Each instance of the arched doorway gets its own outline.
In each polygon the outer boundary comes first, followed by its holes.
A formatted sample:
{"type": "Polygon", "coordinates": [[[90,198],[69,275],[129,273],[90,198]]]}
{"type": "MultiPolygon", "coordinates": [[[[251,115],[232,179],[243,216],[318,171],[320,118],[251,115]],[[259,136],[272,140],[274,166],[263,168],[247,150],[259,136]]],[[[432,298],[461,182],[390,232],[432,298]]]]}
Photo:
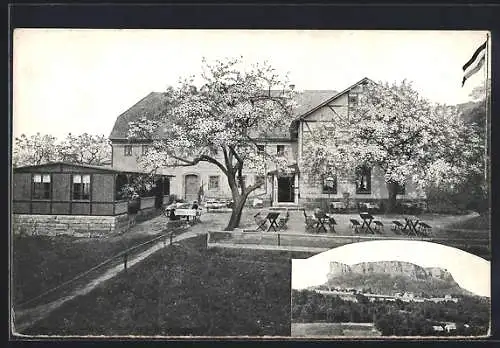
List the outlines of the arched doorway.
{"type": "Polygon", "coordinates": [[[194,174],[190,174],[185,176],[185,193],[184,198],[188,201],[193,201],[198,199],[198,193],[200,186],[200,180],[198,176],[194,174]]]}

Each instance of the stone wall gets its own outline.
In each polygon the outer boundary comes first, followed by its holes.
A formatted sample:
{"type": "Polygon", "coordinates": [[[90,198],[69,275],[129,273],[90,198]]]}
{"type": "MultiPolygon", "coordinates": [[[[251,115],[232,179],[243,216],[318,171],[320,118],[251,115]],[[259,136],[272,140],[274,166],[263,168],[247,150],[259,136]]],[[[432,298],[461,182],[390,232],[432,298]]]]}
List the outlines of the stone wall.
{"type": "Polygon", "coordinates": [[[41,215],[19,214],[12,214],[12,229],[14,234],[41,235],[51,236],[64,235],[68,235],[78,237],[99,237],[123,233],[135,224],[135,216],[126,214],[115,216],[58,215],[41,215]]]}

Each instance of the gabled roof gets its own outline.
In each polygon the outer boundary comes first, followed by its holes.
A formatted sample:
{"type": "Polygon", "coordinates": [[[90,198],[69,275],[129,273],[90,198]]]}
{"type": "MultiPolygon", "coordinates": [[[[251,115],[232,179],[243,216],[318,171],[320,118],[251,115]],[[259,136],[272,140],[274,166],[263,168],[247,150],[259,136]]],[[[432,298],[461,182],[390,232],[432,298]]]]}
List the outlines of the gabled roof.
{"type": "Polygon", "coordinates": [[[164,105],[164,98],[163,100],[164,93],[158,92],[151,92],[146,96],[120,115],[118,117],[115,122],[114,126],[109,137],[110,140],[127,139],[128,135],[129,125],[130,122],[139,120],[140,118],[145,117],[152,116],[159,112],[164,105]]]}
{"type": "Polygon", "coordinates": [[[366,77],[352,85],[348,87],[344,90],[335,94],[321,103],[317,104],[316,106],[309,109],[297,117],[295,121],[305,118],[319,109],[330,103],[334,100],[353,89],[361,84],[368,82],[372,82],[373,84],[373,81],[366,77]]]}
{"type": "Polygon", "coordinates": [[[296,93],[295,98],[296,106],[294,111],[290,118],[289,122],[278,125],[272,129],[267,129],[258,134],[252,134],[252,136],[258,138],[278,141],[281,140],[290,140],[291,138],[289,125],[300,115],[336,93],[334,90],[305,90],[296,93]]]}
{"type": "MultiPolygon", "coordinates": [[[[166,106],[164,98],[164,93],[158,92],[152,92],[146,96],[118,117],[109,138],[111,140],[126,140],[128,136],[129,123],[138,120],[143,117],[153,116],[166,106]]],[[[291,140],[289,126],[292,121],[312,108],[335,95],[337,91],[331,90],[304,90],[306,91],[297,92],[295,101],[297,105],[294,112],[290,118],[290,122],[278,125],[274,128],[266,130],[260,134],[255,134],[252,136],[273,140],[291,140]]]]}

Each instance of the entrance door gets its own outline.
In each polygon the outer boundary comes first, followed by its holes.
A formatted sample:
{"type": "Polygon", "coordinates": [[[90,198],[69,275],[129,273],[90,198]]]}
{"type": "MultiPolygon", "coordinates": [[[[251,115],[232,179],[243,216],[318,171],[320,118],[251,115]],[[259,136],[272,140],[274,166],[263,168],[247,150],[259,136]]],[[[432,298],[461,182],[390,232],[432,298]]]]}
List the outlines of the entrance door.
{"type": "Polygon", "coordinates": [[[163,204],[164,193],[164,189],[163,184],[164,186],[164,182],[163,178],[160,178],[155,181],[155,208],[161,208],[161,207],[163,204]]]}
{"type": "Polygon", "coordinates": [[[193,174],[189,175],[185,175],[185,199],[188,201],[193,201],[198,199],[198,193],[200,186],[200,181],[198,176],[193,174]]]}
{"type": "Polygon", "coordinates": [[[278,177],[278,202],[294,202],[294,180],[293,176],[289,176],[291,177],[278,177]]]}

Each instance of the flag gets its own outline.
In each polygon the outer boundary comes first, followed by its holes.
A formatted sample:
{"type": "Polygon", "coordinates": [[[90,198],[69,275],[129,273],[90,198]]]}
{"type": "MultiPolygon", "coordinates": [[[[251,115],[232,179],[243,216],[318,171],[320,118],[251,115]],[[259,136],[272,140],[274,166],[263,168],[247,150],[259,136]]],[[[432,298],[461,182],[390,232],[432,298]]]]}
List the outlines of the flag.
{"type": "Polygon", "coordinates": [[[466,80],[480,70],[484,64],[486,55],[487,44],[486,40],[481,46],[479,46],[467,63],[463,66],[463,70],[464,74],[462,82],[462,88],[466,80]]]}

